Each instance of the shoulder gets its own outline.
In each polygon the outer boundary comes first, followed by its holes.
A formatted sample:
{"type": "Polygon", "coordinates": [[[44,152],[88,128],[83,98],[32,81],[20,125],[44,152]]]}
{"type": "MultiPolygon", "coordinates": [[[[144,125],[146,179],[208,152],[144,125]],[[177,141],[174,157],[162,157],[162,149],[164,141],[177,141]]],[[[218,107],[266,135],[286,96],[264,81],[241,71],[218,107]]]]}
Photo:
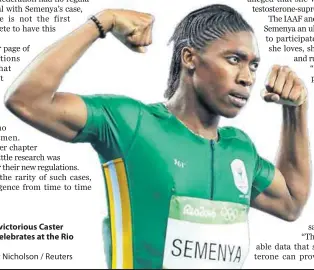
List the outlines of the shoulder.
{"type": "Polygon", "coordinates": [[[100,108],[103,108],[107,106],[111,107],[124,108],[133,108],[141,106],[142,103],[140,101],[130,97],[122,95],[108,94],[97,94],[93,95],[82,95],[80,96],[87,105],[91,105],[96,106],[100,108]]]}
{"type": "Polygon", "coordinates": [[[229,126],[225,126],[227,127],[221,127],[220,129],[220,133],[223,138],[235,139],[245,141],[251,141],[251,140],[247,133],[242,130],[241,129],[229,126]]]}
{"type": "Polygon", "coordinates": [[[223,139],[231,140],[233,144],[236,143],[241,145],[245,145],[250,147],[254,149],[252,150],[255,150],[255,147],[253,142],[249,135],[241,129],[229,126],[224,127],[220,128],[220,134],[223,139]]]}
{"type": "Polygon", "coordinates": [[[124,121],[138,118],[142,110],[146,105],[140,101],[136,99],[126,96],[122,95],[110,94],[98,94],[94,95],[82,95],[80,96],[84,102],[87,108],[89,118],[92,117],[111,119],[124,119],[124,121]]]}

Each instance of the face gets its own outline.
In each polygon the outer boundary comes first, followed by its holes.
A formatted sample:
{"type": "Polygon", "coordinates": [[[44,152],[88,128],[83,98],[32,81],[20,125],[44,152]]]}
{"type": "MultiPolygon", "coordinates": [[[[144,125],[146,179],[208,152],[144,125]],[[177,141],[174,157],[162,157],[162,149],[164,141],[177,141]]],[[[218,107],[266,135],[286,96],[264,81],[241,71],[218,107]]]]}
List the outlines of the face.
{"type": "Polygon", "coordinates": [[[210,45],[201,52],[197,52],[194,58],[195,68],[192,78],[192,82],[198,98],[203,105],[213,113],[219,115],[230,118],[235,117],[248,101],[255,78],[256,71],[259,63],[259,56],[257,43],[254,34],[250,32],[240,32],[236,33],[230,33],[226,34],[221,38],[211,42],[210,45]]]}

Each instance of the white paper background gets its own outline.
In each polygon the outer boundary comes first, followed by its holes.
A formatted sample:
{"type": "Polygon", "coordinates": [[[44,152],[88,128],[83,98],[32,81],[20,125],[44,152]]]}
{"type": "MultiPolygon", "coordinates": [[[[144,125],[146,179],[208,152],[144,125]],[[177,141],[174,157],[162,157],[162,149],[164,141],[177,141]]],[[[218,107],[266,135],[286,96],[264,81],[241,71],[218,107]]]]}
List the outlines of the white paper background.
{"type": "MultiPolygon", "coordinates": [[[[241,128],[250,135],[261,155],[266,158],[274,160],[277,150],[281,120],[281,106],[267,104],[261,100],[259,93],[271,65],[276,64],[288,64],[299,73],[308,86],[310,99],[309,116],[313,115],[312,85],[310,83],[310,77],[313,73],[308,64],[296,64],[284,53],[269,54],[267,48],[268,44],[264,41],[263,24],[267,23],[267,15],[260,13],[252,13],[251,4],[243,0],[231,1],[203,1],[199,0],[187,2],[175,0],[171,1],[118,0],[106,1],[90,0],[90,3],[81,3],[84,13],[72,15],[71,23],[59,25],[56,33],[0,33],[1,39],[0,45],[32,46],[29,54],[21,54],[21,62],[12,64],[12,72],[6,75],[5,82],[1,83],[2,94],[13,80],[39,52],[83,23],[88,16],[106,8],[125,8],[152,13],[156,18],[153,35],[153,43],[146,54],[141,55],[131,52],[110,35],[104,40],[97,41],[70,71],[63,82],[59,90],[75,92],[82,94],[105,93],[123,94],[147,102],[163,101],[163,93],[166,85],[171,57],[171,47],[166,45],[176,24],[189,12],[204,5],[215,3],[224,3],[235,7],[255,29],[259,42],[260,52],[262,59],[253,93],[248,105],[238,117],[228,120],[222,118],[221,125],[231,125],[241,128]]],[[[78,165],[82,174],[88,174],[92,179],[93,188],[91,192],[44,192],[40,193],[12,192],[1,192],[0,197],[0,223],[25,224],[53,223],[64,225],[64,231],[74,235],[75,239],[71,241],[0,241],[0,254],[7,252],[15,253],[36,253],[47,252],[73,255],[73,261],[0,261],[0,268],[106,268],[101,229],[102,219],[106,212],[104,183],[97,155],[88,144],[72,145],[59,141],[37,131],[19,120],[0,105],[1,125],[6,125],[8,130],[7,134],[19,134],[23,143],[40,146],[38,153],[60,155],[64,164],[78,165]]],[[[307,231],[308,225],[313,224],[314,201],[312,195],[301,217],[295,223],[287,223],[276,218],[254,210],[250,211],[250,229],[251,251],[244,265],[245,268],[311,268],[313,261],[254,261],[255,246],[260,243],[267,243],[273,246],[277,243],[293,244],[296,242],[307,243],[300,234],[307,231]]],[[[311,136],[313,133],[313,120],[309,124],[311,136]]],[[[277,251],[271,251],[266,254],[284,253],[277,251]]],[[[58,5],[51,3],[47,3],[42,5],[58,5]]],[[[288,255],[294,252],[288,251],[288,255]]]]}

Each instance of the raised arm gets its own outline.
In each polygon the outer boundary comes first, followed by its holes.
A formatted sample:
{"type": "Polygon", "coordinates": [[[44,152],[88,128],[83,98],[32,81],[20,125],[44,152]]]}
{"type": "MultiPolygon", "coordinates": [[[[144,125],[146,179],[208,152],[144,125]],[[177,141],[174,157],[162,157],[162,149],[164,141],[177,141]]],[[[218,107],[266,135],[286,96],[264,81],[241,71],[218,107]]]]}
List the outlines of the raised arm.
{"type": "Polygon", "coordinates": [[[267,87],[271,91],[264,96],[266,101],[275,102],[283,105],[282,109],[283,113],[282,125],[274,178],[271,185],[261,194],[252,201],[252,206],[258,209],[266,212],[288,221],[293,221],[298,218],[307,201],[310,191],[311,168],[310,159],[310,148],[309,144],[307,112],[306,90],[302,82],[294,72],[289,67],[284,67],[274,66],[270,74],[267,87]]]}
{"type": "MultiPolygon", "coordinates": [[[[87,112],[86,107],[83,101],[78,95],[67,93],[56,92],[63,78],[67,72],[79,59],[83,54],[98,38],[100,33],[96,25],[93,21],[89,20],[87,22],[60,40],[50,46],[40,53],[26,69],[19,76],[8,89],[5,95],[5,105],[15,115],[27,123],[47,134],[64,141],[71,141],[85,124],[87,117],[87,112]]],[[[104,10],[96,15],[106,34],[109,31],[128,47],[137,52],[145,52],[145,46],[151,45],[152,39],[152,30],[153,18],[150,14],[127,10],[104,10]]]]}

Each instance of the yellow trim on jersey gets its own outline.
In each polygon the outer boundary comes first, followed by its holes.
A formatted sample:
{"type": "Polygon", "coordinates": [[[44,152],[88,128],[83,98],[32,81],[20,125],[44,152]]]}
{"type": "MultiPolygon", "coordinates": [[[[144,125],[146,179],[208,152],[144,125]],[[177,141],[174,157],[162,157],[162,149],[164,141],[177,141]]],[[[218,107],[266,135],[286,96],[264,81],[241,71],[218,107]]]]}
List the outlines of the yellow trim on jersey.
{"type": "MultiPolygon", "coordinates": [[[[115,209],[113,196],[112,183],[110,176],[109,167],[106,167],[106,165],[104,165],[104,168],[106,180],[107,189],[108,191],[109,207],[111,234],[111,238],[112,247],[116,247],[117,242],[116,241],[116,237],[115,218],[115,209]]],[[[116,269],[116,248],[112,248],[111,253],[112,251],[111,265],[112,269],[116,269]]],[[[110,254],[106,254],[107,256],[110,254]]]]}
{"type": "Polygon", "coordinates": [[[129,191],[124,161],[120,157],[103,165],[105,173],[108,192],[112,239],[112,269],[121,268],[128,269],[133,268],[133,251],[132,232],[131,211],[129,191]],[[118,240],[122,238],[122,241],[118,240]]]}

